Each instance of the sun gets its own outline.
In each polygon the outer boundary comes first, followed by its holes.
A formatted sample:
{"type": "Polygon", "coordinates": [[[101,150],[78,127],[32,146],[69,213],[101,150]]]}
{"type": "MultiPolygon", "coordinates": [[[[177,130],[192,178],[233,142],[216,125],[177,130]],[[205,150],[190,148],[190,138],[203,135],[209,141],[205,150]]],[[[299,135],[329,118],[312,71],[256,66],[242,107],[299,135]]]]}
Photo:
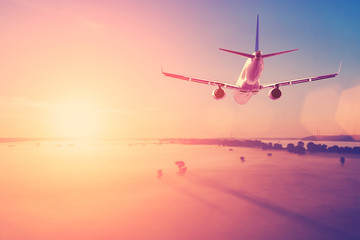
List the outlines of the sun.
{"type": "Polygon", "coordinates": [[[73,103],[60,104],[56,105],[54,109],[54,125],[57,136],[62,137],[68,137],[72,138],[77,137],[81,138],[86,137],[96,137],[98,131],[100,126],[99,117],[99,111],[97,111],[95,107],[89,104],[77,102],[71,102],[73,103]]]}

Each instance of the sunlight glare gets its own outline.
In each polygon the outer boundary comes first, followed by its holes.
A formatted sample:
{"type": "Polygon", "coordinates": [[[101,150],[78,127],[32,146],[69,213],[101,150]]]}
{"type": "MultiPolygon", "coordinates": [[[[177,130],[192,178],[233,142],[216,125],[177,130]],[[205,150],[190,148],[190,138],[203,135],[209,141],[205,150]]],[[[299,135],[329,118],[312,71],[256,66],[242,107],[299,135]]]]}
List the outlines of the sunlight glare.
{"type": "Polygon", "coordinates": [[[55,119],[54,121],[57,135],[63,137],[95,137],[97,132],[99,128],[99,113],[94,106],[85,103],[73,102],[74,103],[60,104],[56,106],[55,113],[55,119]]]}

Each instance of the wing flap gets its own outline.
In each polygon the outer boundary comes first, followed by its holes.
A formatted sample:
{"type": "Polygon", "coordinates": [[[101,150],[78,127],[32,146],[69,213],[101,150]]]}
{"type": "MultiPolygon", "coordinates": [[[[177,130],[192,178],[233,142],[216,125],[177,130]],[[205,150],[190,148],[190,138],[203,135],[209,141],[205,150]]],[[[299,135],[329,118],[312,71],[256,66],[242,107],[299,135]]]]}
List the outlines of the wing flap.
{"type": "Polygon", "coordinates": [[[165,76],[173,78],[178,78],[176,79],[184,80],[197,83],[203,84],[216,86],[220,87],[224,87],[228,89],[240,89],[240,86],[232,84],[230,84],[218,81],[202,79],[198,78],[190,77],[176,74],[164,72],[162,69],[162,72],[165,76]]]}
{"type": "Polygon", "coordinates": [[[195,82],[205,84],[209,84],[209,81],[196,78],[189,78],[191,82],[195,82]]]}
{"type": "Polygon", "coordinates": [[[301,79],[292,81],[291,84],[296,84],[308,82],[310,81],[309,77],[308,79],[301,79]]]}
{"type": "Polygon", "coordinates": [[[340,74],[341,66],[342,66],[342,62],[340,62],[340,64],[338,72],[333,74],[322,75],[314,77],[298,79],[286,81],[270,84],[260,86],[260,89],[269,88],[273,88],[283,86],[287,86],[295,84],[310,82],[315,81],[332,78],[335,77],[340,74]]]}
{"type": "Polygon", "coordinates": [[[163,72],[162,72],[164,75],[170,77],[179,79],[184,80],[185,80],[189,81],[189,77],[184,76],[180,75],[174,74],[163,72]]]}
{"type": "Polygon", "coordinates": [[[327,75],[315,77],[311,78],[311,81],[315,81],[325,79],[334,77],[338,75],[339,74],[329,74],[331,75],[327,75]]]}
{"type": "Polygon", "coordinates": [[[264,85],[261,86],[261,89],[267,88],[271,88],[283,86],[288,86],[290,85],[304,83],[309,82],[326,79],[331,78],[332,78],[338,75],[338,73],[334,74],[324,75],[320,76],[307,78],[291,80],[287,81],[270,84],[264,85]]]}

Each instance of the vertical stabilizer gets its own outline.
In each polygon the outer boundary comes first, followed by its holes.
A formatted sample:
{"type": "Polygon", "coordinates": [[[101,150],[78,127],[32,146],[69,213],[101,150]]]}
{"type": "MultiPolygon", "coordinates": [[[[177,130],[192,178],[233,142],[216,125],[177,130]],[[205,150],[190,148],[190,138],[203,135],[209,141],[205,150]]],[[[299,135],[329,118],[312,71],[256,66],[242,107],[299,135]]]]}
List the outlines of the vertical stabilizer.
{"type": "Polygon", "coordinates": [[[256,36],[255,51],[256,53],[259,49],[259,13],[257,16],[257,21],[256,36]]]}

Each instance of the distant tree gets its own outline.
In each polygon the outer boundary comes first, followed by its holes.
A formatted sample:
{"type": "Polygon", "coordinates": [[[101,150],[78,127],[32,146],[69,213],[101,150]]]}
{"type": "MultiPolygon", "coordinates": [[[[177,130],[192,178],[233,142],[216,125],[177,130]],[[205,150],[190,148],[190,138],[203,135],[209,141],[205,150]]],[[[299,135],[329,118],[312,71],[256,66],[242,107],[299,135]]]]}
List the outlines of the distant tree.
{"type": "Polygon", "coordinates": [[[346,146],[344,149],[344,152],[347,153],[352,153],[352,148],[346,146]]]}
{"type": "Polygon", "coordinates": [[[288,144],[287,145],[286,150],[289,152],[294,152],[295,151],[295,147],[294,144],[290,143],[288,144]]]}
{"type": "Polygon", "coordinates": [[[323,145],[320,145],[320,151],[322,152],[326,152],[327,151],[327,147],[329,147],[325,144],[321,144],[323,145]]]}
{"type": "Polygon", "coordinates": [[[283,148],[282,144],[276,143],[275,143],[273,148],[277,150],[282,150],[283,148]]]}
{"type": "Polygon", "coordinates": [[[340,160],[341,165],[344,166],[345,162],[345,158],[343,157],[341,157],[340,160]]]}
{"type": "Polygon", "coordinates": [[[341,153],[342,149],[341,151],[341,147],[340,149],[339,146],[335,145],[334,146],[328,147],[327,151],[330,152],[337,153],[341,153]]]}
{"type": "Polygon", "coordinates": [[[356,154],[360,154],[360,147],[353,147],[353,152],[356,154]]]}
{"type": "Polygon", "coordinates": [[[297,146],[304,147],[305,145],[303,141],[298,141],[297,146]]]}
{"type": "Polygon", "coordinates": [[[305,154],[305,148],[302,146],[298,146],[300,145],[296,146],[294,149],[294,152],[298,154],[305,154]]]}
{"type": "Polygon", "coordinates": [[[326,152],[327,150],[327,145],[323,144],[314,144],[313,142],[309,142],[307,145],[307,150],[310,152],[326,152]]]}
{"type": "Polygon", "coordinates": [[[308,142],[307,147],[307,151],[311,152],[315,152],[316,150],[315,149],[316,145],[312,142],[308,142]]]}

